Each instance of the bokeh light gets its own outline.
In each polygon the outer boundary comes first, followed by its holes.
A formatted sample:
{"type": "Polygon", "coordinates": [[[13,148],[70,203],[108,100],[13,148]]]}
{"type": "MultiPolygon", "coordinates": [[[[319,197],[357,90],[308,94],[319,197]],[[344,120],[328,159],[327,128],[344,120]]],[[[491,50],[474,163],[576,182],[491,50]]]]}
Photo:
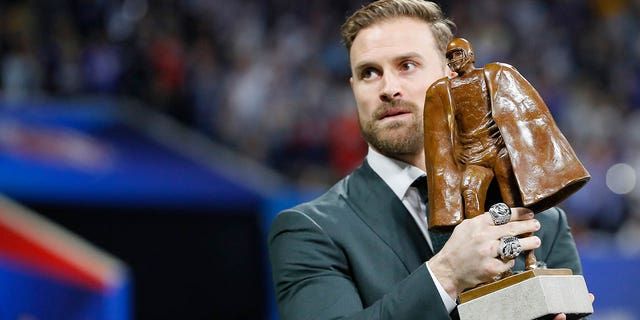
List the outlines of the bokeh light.
{"type": "Polygon", "coordinates": [[[617,163],[612,166],[607,170],[606,179],[606,184],[609,189],[613,192],[617,194],[627,194],[631,192],[635,187],[636,183],[636,173],[633,167],[625,163],[617,163]]]}

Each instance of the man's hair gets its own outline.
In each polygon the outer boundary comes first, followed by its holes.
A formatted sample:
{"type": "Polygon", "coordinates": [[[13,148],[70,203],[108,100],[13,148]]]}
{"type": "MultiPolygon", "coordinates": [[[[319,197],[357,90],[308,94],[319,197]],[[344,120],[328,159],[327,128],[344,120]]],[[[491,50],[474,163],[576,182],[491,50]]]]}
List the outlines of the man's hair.
{"type": "Polygon", "coordinates": [[[428,23],[435,39],[438,48],[444,57],[447,44],[453,37],[452,28],[456,27],[453,22],[445,17],[440,7],[435,3],[429,1],[417,0],[377,0],[361,8],[348,18],[342,26],[341,30],[344,46],[350,51],[354,39],[361,30],[381,21],[396,17],[409,17],[419,19],[428,23]]]}

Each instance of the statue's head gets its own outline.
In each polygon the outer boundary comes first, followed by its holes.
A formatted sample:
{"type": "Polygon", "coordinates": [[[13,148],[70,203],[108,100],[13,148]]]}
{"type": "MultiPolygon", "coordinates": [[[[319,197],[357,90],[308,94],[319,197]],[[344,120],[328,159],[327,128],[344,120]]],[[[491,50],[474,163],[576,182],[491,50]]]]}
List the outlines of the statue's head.
{"type": "Polygon", "coordinates": [[[472,67],[475,62],[475,58],[473,48],[470,42],[463,38],[455,38],[449,42],[447,46],[446,53],[447,63],[451,70],[459,73],[463,73],[470,67],[472,67]]]}

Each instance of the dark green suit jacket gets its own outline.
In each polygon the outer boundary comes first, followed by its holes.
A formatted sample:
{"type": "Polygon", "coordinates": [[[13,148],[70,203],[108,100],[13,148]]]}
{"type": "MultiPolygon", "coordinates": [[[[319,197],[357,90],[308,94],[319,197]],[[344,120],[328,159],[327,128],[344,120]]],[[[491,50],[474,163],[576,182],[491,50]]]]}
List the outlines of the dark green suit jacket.
{"type": "MultiPolygon", "coordinates": [[[[392,191],[365,161],[362,166],[331,188],[327,193],[312,201],[281,212],[273,222],[269,236],[269,251],[279,312],[282,320],[303,319],[450,319],[425,264],[433,254],[418,227],[408,211],[392,191]]],[[[563,211],[551,209],[536,215],[542,226],[537,235],[542,239],[542,246],[536,250],[537,259],[543,261],[551,268],[571,268],[575,274],[581,273],[579,257],[563,211]]],[[[523,256],[519,258],[514,269],[524,270],[523,256]]]]}

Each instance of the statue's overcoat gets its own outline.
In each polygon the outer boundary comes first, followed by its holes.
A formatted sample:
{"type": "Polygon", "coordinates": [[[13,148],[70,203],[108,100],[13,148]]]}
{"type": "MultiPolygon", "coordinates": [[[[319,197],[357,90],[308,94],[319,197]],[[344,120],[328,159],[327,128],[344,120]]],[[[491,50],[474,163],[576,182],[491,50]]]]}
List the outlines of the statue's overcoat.
{"type": "MultiPolygon", "coordinates": [[[[567,140],[556,125],[548,108],[536,90],[514,67],[503,63],[491,63],[484,67],[483,72],[486,82],[493,118],[500,131],[510,158],[519,190],[512,190],[526,207],[538,212],[556,205],[583,186],[590,178],[589,174],[577,157],[567,140]]],[[[427,91],[424,112],[424,123],[426,166],[428,180],[430,227],[452,226],[461,222],[464,218],[463,202],[460,191],[462,167],[455,159],[456,137],[455,106],[450,92],[451,84],[449,78],[442,78],[434,83],[427,91]]]]}

